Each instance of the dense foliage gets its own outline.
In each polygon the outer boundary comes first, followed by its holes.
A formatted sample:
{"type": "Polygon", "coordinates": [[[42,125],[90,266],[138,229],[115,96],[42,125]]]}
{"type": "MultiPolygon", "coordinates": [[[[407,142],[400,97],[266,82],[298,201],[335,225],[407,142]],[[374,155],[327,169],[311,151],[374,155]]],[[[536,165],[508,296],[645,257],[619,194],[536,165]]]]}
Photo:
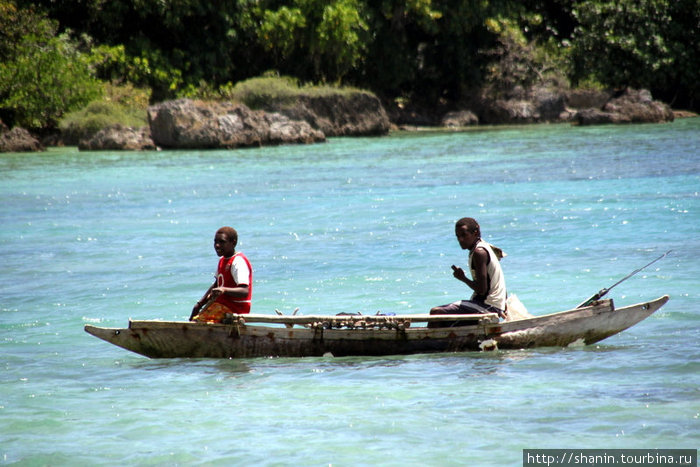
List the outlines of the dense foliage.
{"type": "Polygon", "coordinates": [[[592,78],[611,86],[631,86],[651,89],[655,97],[663,99],[675,105],[696,109],[700,108],[700,82],[698,72],[700,68],[700,0],[657,0],[629,1],[609,0],[611,1],[577,2],[574,14],[578,20],[574,36],[574,72],[572,76],[576,79],[592,78]]]}
{"type": "Polygon", "coordinates": [[[15,121],[26,127],[55,126],[65,110],[82,106],[100,94],[100,84],[91,72],[88,55],[82,53],[66,32],[57,34],[57,23],[29,10],[19,10],[5,1],[0,3],[0,27],[2,31],[0,46],[0,119],[15,121]]]}
{"type": "Polygon", "coordinates": [[[372,90],[388,99],[431,102],[458,101],[477,88],[502,90],[515,85],[565,81],[606,86],[642,86],[679,107],[700,108],[700,92],[697,75],[700,58],[700,0],[205,0],[34,0],[0,0],[0,117],[31,126],[52,126],[61,115],[79,108],[100,94],[98,80],[150,88],[152,101],[197,93],[201,89],[215,89],[272,71],[304,82],[346,84],[372,90]]]}

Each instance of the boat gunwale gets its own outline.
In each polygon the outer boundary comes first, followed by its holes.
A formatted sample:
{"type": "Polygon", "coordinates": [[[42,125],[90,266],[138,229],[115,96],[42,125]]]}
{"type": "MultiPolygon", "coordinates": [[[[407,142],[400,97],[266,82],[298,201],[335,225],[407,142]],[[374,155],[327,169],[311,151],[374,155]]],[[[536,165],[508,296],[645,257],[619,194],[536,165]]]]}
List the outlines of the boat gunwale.
{"type": "MultiPolygon", "coordinates": [[[[233,314],[232,323],[205,323],[189,321],[139,320],[129,319],[129,329],[168,327],[180,325],[189,326],[198,326],[229,327],[233,325],[244,325],[250,328],[250,323],[262,324],[297,325],[312,325],[320,323],[336,324],[349,323],[356,324],[362,320],[369,325],[393,324],[409,322],[413,323],[453,321],[473,321],[473,323],[459,326],[452,326],[451,329],[466,327],[485,326],[505,326],[510,327],[511,324],[528,324],[532,322],[545,321],[551,318],[565,316],[569,314],[586,314],[586,312],[601,313],[622,310],[647,305],[669,296],[662,296],[657,299],[628,306],[616,310],[612,299],[606,299],[595,302],[590,306],[509,321],[499,321],[496,313],[478,314],[462,314],[440,315],[419,314],[386,316],[382,315],[310,315],[286,316],[259,314],[233,314]]],[[[345,329],[349,331],[363,329],[358,327],[345,329]]],[[[411,329],[420,329],[424,327],[420,326],[411,329]]]]}
{"type": "Polygon", "coordinates": [[[232,323],[207,323],[187,321],[141,320],[135,320],[129,319],[130,327],[145,324],[158,326],[159,323],[219,326],[229,326],[236,323],[247,324],[252,323],[261,324],[300,325],[322,323],[336,324],[347,323],[357,324],[363,322],[369,325],[394,324],[408,322],[414,323],[423,322],[460,321],[474,321],[473,325],[498,322],[498,315],[494,313],[468,314],[432,315],[425,314],[411,315],[393,315],[389,316],[379,315],[314,315],[280,316],[261,314],[232,314],[232,323]]]}
{"type": "MultiPolygon", "coordinates": [[[[497,316],[496,314],[476,315],[401,315],[387,316],[365,315],[327,315],[285,316],[259,315],[250,314],[248,315],[235,315],[244,319],[243,324],[247,327],[254,327],[247,323],[254,322],[248,318],[262,316],[267,319],[260,323],[267,324],[301,324],[305,322],[316,322],[338,318],[342,319],[350,318],[354,321],[358,321],[362,318],[370,318],[377,321],[371,324],[379,324],[378,318],[391,318],[393,322],[409,321],[413,322],[448,321],[466,321],[470,319],[497,316]]],[[[619,308],[614,308],[612,299],[601,300],[588,307],[574,309],[510,321],[477,322],[468,325],[451,327],[451,329],[482,326],[486,325],[510,328],[515,326],[526,325],[572,314],[585,314],[589,311],[601,313],[608,311],[620,312],[641,307],[650,307],[657,304],[659,308],[669,300],[669,295],[664,295],[655,299],[619,308]]],[[[141,320],[134,320],[130,318],[128,328],[102,327],[88,324],[84,327],[115,330],[147,328],[170,328],[174,326],[228,328],[236,324],[210,323],[204,323],[189,321],[141,320]]],[[[266,326],[254,326],[266,329],[285,329],[266,326]]],[[[345,331],[364,330],[360,328],[341,329],[345,331]]],[[[421,329],[425,327],[420,326],[406,329],[421,329]]]]}

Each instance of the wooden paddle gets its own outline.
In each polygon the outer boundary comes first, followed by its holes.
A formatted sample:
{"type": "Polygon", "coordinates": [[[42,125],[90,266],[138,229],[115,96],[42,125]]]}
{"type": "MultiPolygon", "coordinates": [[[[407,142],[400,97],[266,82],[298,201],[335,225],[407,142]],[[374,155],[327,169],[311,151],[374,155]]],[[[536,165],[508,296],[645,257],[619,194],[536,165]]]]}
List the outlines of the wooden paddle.
{"type": "Polygon", "coordinates": [[[216,301],[216,297],[210,297],[199,310],[195,315],[194,311],[193,310],[189,319],[191,321],[193,321],[193,318],[198,315],[203,313],[210,305],[216,301]]]}

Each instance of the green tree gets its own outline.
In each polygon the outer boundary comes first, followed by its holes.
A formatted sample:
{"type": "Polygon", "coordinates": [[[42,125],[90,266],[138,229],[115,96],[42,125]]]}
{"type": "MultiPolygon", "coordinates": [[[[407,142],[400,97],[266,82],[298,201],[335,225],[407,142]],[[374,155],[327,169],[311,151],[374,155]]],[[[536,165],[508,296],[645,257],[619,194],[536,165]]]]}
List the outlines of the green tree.
{"type": "MultiPolygon", "coordinates": [[[[95,43],[76,50],[92,52],[89,65],[100,79],[151,87],[154,101],[237,82],[274,70],[303,82],[338,82],[370,89],[387,98],[398,97],[430,103],[461,100],[490,82],[506,88],[509,81],[526,83],[553,66],[567,73],[574,82],[594,81],[611,86],[649,87],[656,97],[698,109],[700,92],[696,69],[700,68],[700,0],[160,0],[0,0],[0,57],[4,66],[26,35],[45,36],[41,29],[52,29],[51,37],[64,37],[64,46],[77,43],[70,37],[92,36],[95,43]],[[33,20],[29,14],[8,14],[16,4],[35,15],[38,7],[60,23],[33,20]],[[518,57],[529,60],[522,68],[518,57]],[[72,29],[77,35],[60,36],[72,29]]],[[[57,38],[52,47],[60,48],[57,38]]]]}
{"type": "Polygon", "coordinates": [[[264,10],[261,21],[258,28],[258,37],[263,48],[271,54],[274,69],[286,68],[288,65],[288,60],[303,41],[304,30],[306,27],[306,20],[300,8],[283,6],[276,10],[264,10]]]}
{"type": "Polygon", "coordinates": [[[139,86],[148,86],[153,90],[152,99],[157,101],[176,96],[183,89],[189,85],[196,85],[203,80],[219,84],[231,80],[238,67],[242,69],[241,75],[246,75],[249,64],[260,58],[257,50],[252,50],[239,36],[239,22],[248,17],[242,11],[250,3],[243,0],[170,0],[166,1],[136,0],[105,1],[100,0],[17,0],[26,4],[39,5],[47,10],[50,16],[59,20],[61,30],[71,29],[85,33],[94,39],[99,46],[123,47],[124,58],[112,63],[111,71],[122,69],[126,74],[122,77],[139,86]]]}
{"type": "Polygon", "coordinates": [[[656,97],[679,107],[700,111],[700,81],[697,76],[700,69],[700,0],[674,0],[669,5],[669,12],[671,19],[665,32],[666,40],[672,60],[665,62],[661,70],[663,78],[656,83],[652,89],[656,97]]]}
{"type": "Polygon", "coordinates": [[[665,32],[671,23],[669,7],[670,0],[615,0],[613,1],[581,1],[576,3],[574,12],[579,22],[575,32],[574,57],[575,62],[574,75],[576,79],[590,77],[602,83],[618,87],[626,86],[650,88],[659,78],[658,73],[673,62],[665,32]]]}
{"type": "Polygon", "coordinates": [[[3,55],[0,67],[0,108],[4,117],[10,116],[11,122],[25,127],[38,129],[55,127],[64,113],[81,107],[101,94],[101,83],[94,77],[91,69],[89,56],[79,50],[78,42],[73,40],[67,33],[56,35],[56,24],[42,15],[37,14],[30,10],[17,9],[12,2],[3,2],[0,7],[1,21],[4,25],[14,21],[22,27],[11,30],[14,47],[8,48],[6,44],[0,44],[0,50],[3,55]]]}
{"type": "Polygon", "coordinates": [[[365,34],[368,28],[358,1],[354,0],[339,0],[325,6],[319,23],[316,28],[316,34],[310,48],[314,61],[316,74],[339,83],[348,72],[364,60],[364,55],[367,46],[365,34]],[[325,72],[321,71],[322,66],[325,72]]]}
{"type": "Polygon", "coordinates": [[[700,67],[700,0],[601,0],[575,2],[574,12],[579,24],[575,31],[573,43],[573,71],[572,78],[575,82],[592,79],[606,85],[617,87],[627,86],[650,89],[654,96],[678,106],[698,110],[700,106],[700,82],[697,78],[697,71],[700,67]]]}
{"type": "Polygon", "coordinates": [[[274,61],[274,68],[285,74],[291,74],[307,80],[340,82],[354,68],[358,67],[364,60],[369,38],[363,5],[357,0],[335,0],[330,2],[319,0],[292,0],[290,5],[284,5],[277,8],[270,2],[253,12],[261,19],[252,23],[259,42],[265,50],[272,54],[274,61]]]}
{"type": "Polygon", "coordinates": [[[415,93],[427,96],[432,92],[423,86],[425,76],[429,73],[426,59],[430,49],[434,47],[443,13],[431,0],[383,0],[369,2],[369,23],[373,39],[370,43],[366,65],[355,73],[357,83],[364,83],[384,96],[410,99],[415,93]]]}

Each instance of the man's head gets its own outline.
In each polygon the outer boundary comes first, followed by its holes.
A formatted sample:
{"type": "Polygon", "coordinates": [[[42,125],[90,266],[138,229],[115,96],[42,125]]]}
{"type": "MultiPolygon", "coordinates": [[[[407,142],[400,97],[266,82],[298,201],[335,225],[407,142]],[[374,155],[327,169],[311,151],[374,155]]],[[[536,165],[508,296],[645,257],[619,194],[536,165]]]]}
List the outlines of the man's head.
{"type": "Polygon", "coordinates": [[[234,255],[238,239],[237,231],[231,227],[222,227],[215,233],[214,246],[215,250],[218,256],[230,257],[234,255]]]}
{"type": "Polygon", "coordinates": [[[466,217],[457,221],[455,228],[455,233],[461,248],[471,250],[476,244],[481,237],[480,227],[477,221],[472,218],[466,217]]]}

